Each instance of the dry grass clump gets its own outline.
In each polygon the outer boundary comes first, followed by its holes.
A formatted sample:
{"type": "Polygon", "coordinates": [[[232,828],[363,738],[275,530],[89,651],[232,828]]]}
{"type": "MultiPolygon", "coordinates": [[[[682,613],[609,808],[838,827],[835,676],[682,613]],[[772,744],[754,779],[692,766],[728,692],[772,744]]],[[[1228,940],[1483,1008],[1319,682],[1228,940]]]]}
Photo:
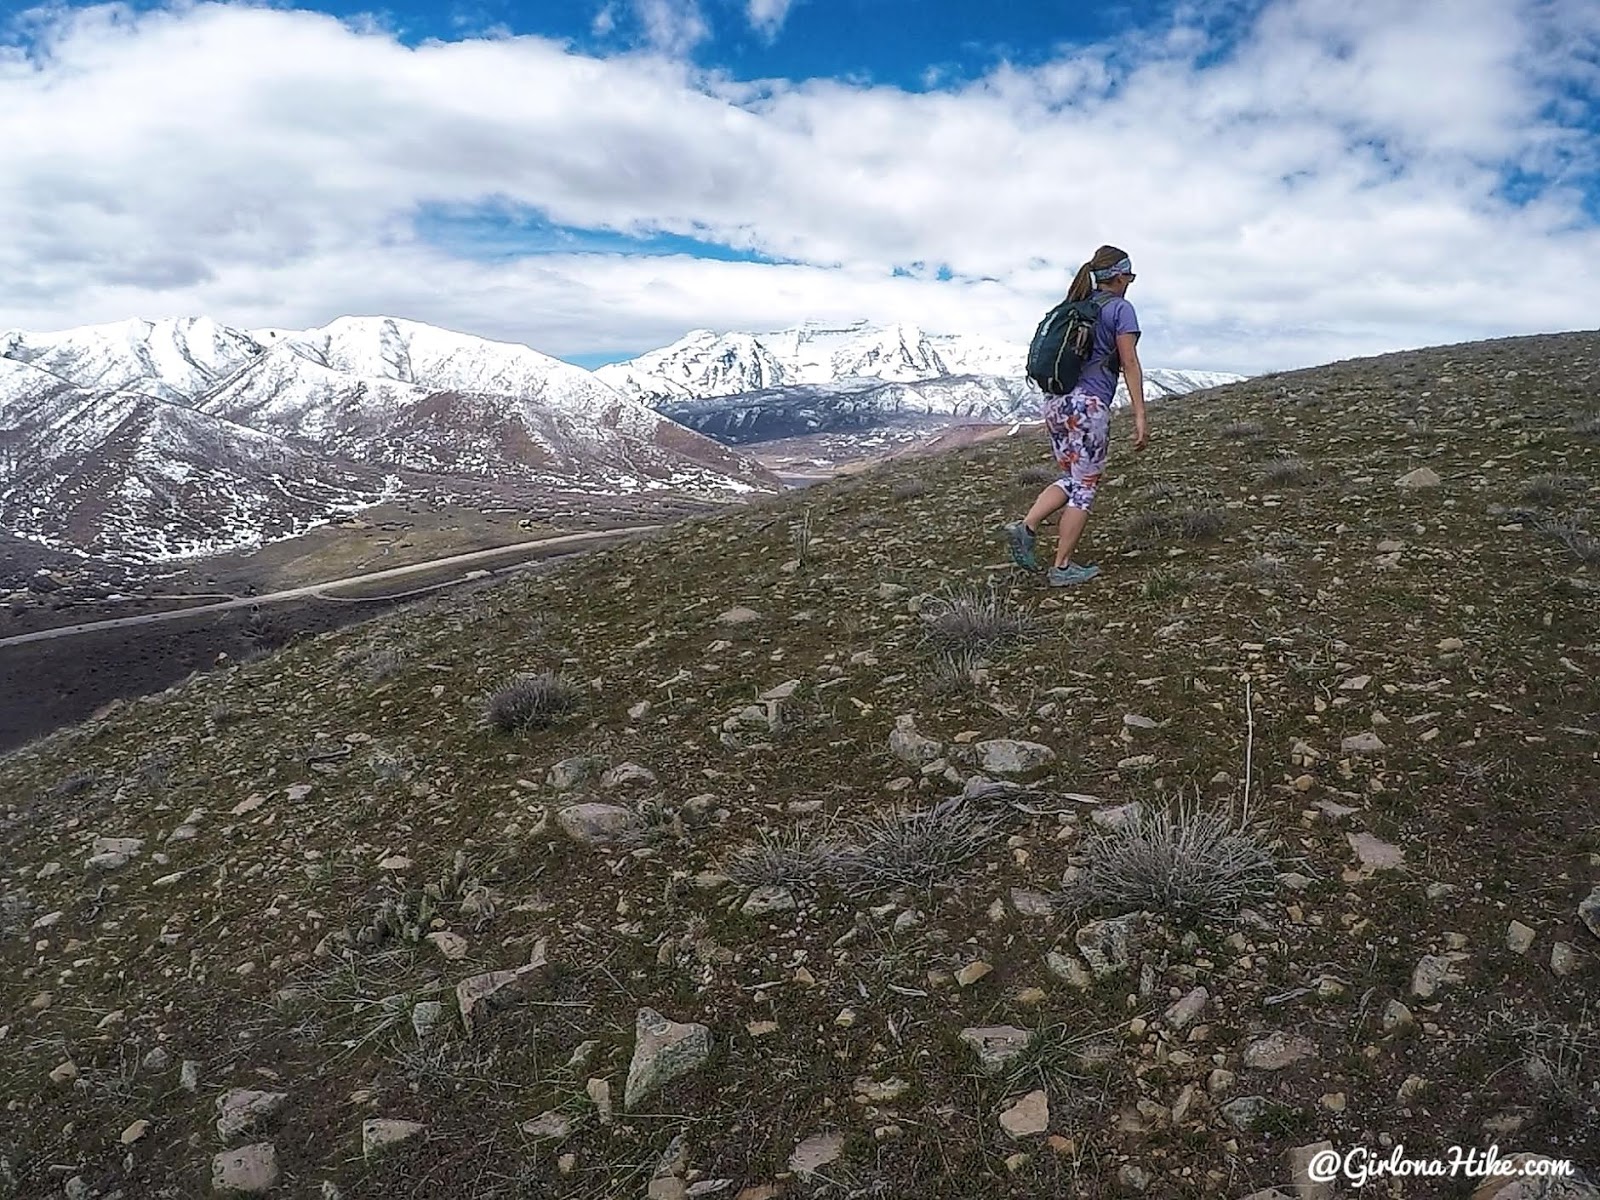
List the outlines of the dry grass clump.
{"type": "Polygon", "coordinates": [[[1289,574],[1289,568],[1282,559],[1269,555],[1263,554],[1232,567],[1229,573],[1232,578],[1245,581],[1267,583],[1281,580],[1289,574]]]}
{"type": "Polygon", "coordinates": [[[933,664],[924,680],[925,689],[934,696],[951,696],[971,693],[980,685],[985,661],[981,654],[969,648],[943,649],[936,654],[933,664]]]}
{"type": "Polygon", "coordinates": [[[1600,438],[1600,414],[1590,414],[1575,420],[1568,428],[1568,432],[1581,437],[1600,438]]]}
{"type": "Polygon", "coordinates": [[[489,697],[486,706],[486,717],[492,725],[503,732],[542,727],[577,707],[581,697],[580,689],[555,673],[547,671],[537,675],[520,675],[489,697]]]}
{"type": "Polygon", "coordinates": [[[1218,436],[1225,440],[1232,441],[1255,442],[1266,437],[1266,428],[1259,422],[1248,419],[1226,423],[1218,429],[1218,436]]]}
{"type": "Polygon", "coordinates": [[[1025,639],[1035,633],[1035,622],[1031,616],[1000,595],[997,588],[968,585],[950,589],[924,603],[920,613],[926,638],[939,650],[952,651],[967,650],[982,653],[1007,647],[1025,639]]]}
{"type": "Polygon", "coordinates": [[[1219,919],[1229,917],[1248,901],[1267,899],[1276,891],[1276,862],[1256,830],[1230,808],[1207,808],[1198,801],[1179,801],[1168,807],[1143,812],[1116,829],[1092,832],[1082,847],[1083,864],[1061,894],[1062,906],[1074,911],[1092,910],[1122,913],[1145,910],[1185,919],[1219,919]]]}
{"type": "Polygon", "coordinates": [[[1262,483],[1272,486],[1287,486],[1302,485],[1312,482],[1315,478],[1315,473],[1312,467],[1301,459],[1293,457],[1285,457],[1265,464],[1260,473],[1262,483]]]}
{"type": "Polygon", "coordinates": [[[1227,527],[1227,516],[1219,509],[1190,509],[1179,514],[1179,534],[1183,539],[1194,541],[1204,540],[1218,536],[1224,532],[1227,527]]]}
{"type": "Polygon", "coordinates": [[[1495,1041],[1510,1045],[1518,1054],[1522,1072],[1533,1088],[1543,1109],[1556,1125],[1584,1137],[1600,1136],[1600,1032],[1587,1007],[1576,1023],[1530,1019],[1504,1006],[1490,1013],[1489,1032],[1495,1041]]]}
{"type": "Polygon", "coordinates": [[[1160,602],[1185,593],[1191,590],[1194,581],[1190,574],[1166,568],[1158,568],[1150,573],[1141,584],[1140,591],[1143,598],[1155,602],[1160,602]]]}
{"type": "Polygon", "coordinates": [[[900,887],[927,888],[949,879],[1000,835],[998,829],[957,797],[928,809],[890,809],[853,821],[842,838],[796,828],[776,833],[760,830],[756,844],[745,848],[723,868],[723,873],[742,886],[816,887],[828,884],[854,896],[900,887]]]}
{"type": "Polygon", "coordinates": [[[947,880],[1000,835],[998,829],[958,799],[924,810],[887,810],[863,819],[854,825],[852,841],[838,851],[833,868],[833,879],[846,893],[868,893],[896,887],[926,888],[947,880]]]}
{"type": "Polygon", "coordinates": [[[1583,527],[1581,515],[1570,517],[1536,517],[1533,522],[1533,529],[1559,542],[1579,561],[1587,563],[1600,562],[1600,538],[1589,532],[1583,527]]]}
{"type": "Polygon", "coordinates": [[[1531,477],[1523,484],[1520,493],[1522,499],[1530,503],[1542,505],[1552,505],[1571,495],[1581,494],[1587,490],[1588,482],[1584,477],[1570,474],[1546,473],[1531,477]]]}
{"type": "Polygon", "coordinates": [[[361,665],[364,676],[369,683],[379,683],[394,677],[400,673],[405,663],[405,656],[396,648],[383,648],[372,652],[363,659],[361,665]]]}
{"type": "Polygon", "coordinates": [[[931,487],[925,479],[913,476],[896,482],[891,488],[891,495],[896,499],[907,499],[919,497],[927,493],[931,487]]]}
{"type": "Polygon", "coordinates": [[[72,798],[92,789],[97,781],[95,774],[89,771],[73,772],[59,781],[49,790],[52,796],[60,798],[72,798]]]}
{"type": "Polygon", "coordinates": [[[1125,528],[1125,533],[1130,542],[1141,548],[1149,548],[1166,541],[1175,540],[1200,541],[1220,535],[1227,527],[1227,518],[1220,509],[1192,508],[1177,512],[1144,512],[1133,518],[1125,528]]]}
{"type": "Polygon", "coordinates": [[[798,828],[776,832],[759,829],[757,843],[741,851],[723,869],[723,873],[737,884],[746,887],[816,887],[832,878],[839,848],[838,843],[821,834],[798,828]]]}

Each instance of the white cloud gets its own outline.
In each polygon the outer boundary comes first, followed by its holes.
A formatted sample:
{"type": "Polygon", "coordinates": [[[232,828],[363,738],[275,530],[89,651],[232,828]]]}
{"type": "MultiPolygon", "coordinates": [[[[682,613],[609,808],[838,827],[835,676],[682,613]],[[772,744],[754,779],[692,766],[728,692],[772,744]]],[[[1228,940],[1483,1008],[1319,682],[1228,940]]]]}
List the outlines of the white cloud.
{"type": "Polygon", "coordinates": [[[645,39],[648,45],[659,52],[674,57],[686,55],[710,36],[710,28],[696,0],[632,0],[635,15],[643,27],[645,39]]]}
{"type": "Polygon", "coordinates": [[[746,9],[749,25],[770,40],[775,38],[785,22],[791,5],[791,0],[747,0],[746,9]]]}
{"type": "Polygon", "coordinates": [[[1197,20],[1062,54],[1038,68],[1004,64],[976,82],[923,93],[841,81],[740,80],[693,70],[681,56],[708,35],[699,5],[631,0],[657,51],[589,59],[547,39],[498,37],[406,47],[381,27],[357,30],[317,14],[208,4],[140,14],[118,7],[32,15],[31,53],[0,49],[0,279],[0,327],[47,328],[128,317],[204,313],[234,325],[316,325],[344,312],[395,313],[565,354],[646,349],[696,327],[767,329],[807,318],[903,320],[1024,340],[1082,259],[1104,240],[1132,251],[1152,364],[1256,370],[1444,341],[1590,325],[1600,306],[1600,277],[1573,264],[1600,261],[1600,235],[1580,189],[1594,184],[1596,75],[1563,31],[1582,16],[1583,0],[1275,0],[1231,49],[1197,20]],[[713,237],[796,265],[572,254],[485,263],[452,256],[416,231],[419,208],[495,203],[582,228],[713,237]],[[1517,206],[1501,196],[1510,168],[1552,175],[1534,201],[1517,206]],[[1555,284],[1518,288],[1515,303],[1494,301],[1516,275],[1555,284]]]}

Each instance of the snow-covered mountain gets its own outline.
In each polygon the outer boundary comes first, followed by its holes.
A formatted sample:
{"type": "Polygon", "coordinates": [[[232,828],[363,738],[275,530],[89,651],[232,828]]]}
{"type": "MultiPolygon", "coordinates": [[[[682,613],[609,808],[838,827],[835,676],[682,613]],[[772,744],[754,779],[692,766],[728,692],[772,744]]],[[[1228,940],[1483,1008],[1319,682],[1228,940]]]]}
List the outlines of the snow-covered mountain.
{"type": "Polygon", "coordinates": [[[296,534],[336,514],[375,504],[395,487],[382,473],[306,453],[278,437],[129,389],[84,389],[32,365],[0,358],[0,526],[12,533],[57,548],[128,561],[150,561],[237,549],[296,534]]]}
{"type": "Polygon", "coordinates": [[[6,332],[0,335],[0,357],[31,364],[86,389],[117,389],[137,384],[143,393],[167,400],[186,401],[260,354],[263,348],[249,335],[202,317],[150,321],[134,319],[118,323],[80,327],[53,333],[6,332]]]}
{"type": "Polygon", "coordinates": [[[673,344],[626,362],[598,368],[596,377],[622,392],[649,403],[736,394],[786,386],[833,384],[847,379],[920,380],[954,373],[942,359],[934,340],[913,325],[873,326],[860,322],[843,326],[808,324],[768,334],[726,333],[697,329],[673,344]]]}
{"type": "Polygon", "coordinates": [[[700,495],[728,494],[778,486],[760,465],[608,387],[588,372],[533,350],[390,318],[351,316],[319,329],[238,331],[201,319],[94,326],[51,334],[9,333],[0,338],[0,525],[49,545],[148,561],[258,544],[373,503],[427,474],[454,484],[529,485],[607,493],[669,489],[700,495]]]}
{"type": "Polygon", "coordinates": [[[480,477],[513,475],[569,478],[591,468],[659,478],[696,469],[737,477],[752,474],[751,466],[715,443],[699,439],[684,443],[661,414],[610,389],[588,372],[523,346],[493,342],[392,318],[342,318],[324,328],[285,336],[230,378],[195,399],[197,408],[352,460],[391,467],[480,477]]]}
{"type": "MultiPolygon", "coordinates": [[[[861,322],[840,326],[808,324],[770,334],[730,333],[696,330],[671,345],[596,371],[595,377],[690,426],[724,440],[748,442],[868,423],[874,411],[885,421],[910,415],[998,421],[1033,415],[1038,395],[1024,378],[1025,346],[978,335],[928,333],[911,324],[876,326],[861,322]]],[[[1219,372],[1145,368],[1146,398],[1155,399],[1238,381],[1242,376],[1219,372]]]]}

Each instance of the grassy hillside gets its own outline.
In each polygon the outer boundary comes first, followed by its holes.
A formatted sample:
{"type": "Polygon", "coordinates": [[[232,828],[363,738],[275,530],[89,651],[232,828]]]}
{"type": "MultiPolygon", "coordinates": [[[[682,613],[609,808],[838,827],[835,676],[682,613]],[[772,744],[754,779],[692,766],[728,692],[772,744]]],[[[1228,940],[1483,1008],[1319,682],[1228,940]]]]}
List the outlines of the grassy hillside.
{"type": "MultiPolygon", "coordinates": [[[[1577,912],[1600,880],[1600,729],[1596,693],[1600,469],[1600,334],[1577,334],[1440,348],[1260,378],[1152,410],[1153,446],[1136,458],[1115,424],[1112,469],[1080,556],[1104,568],[1092,584],[1060,594],[1012,570],[994,534],[1049,479],[1043,436],[1012,438],[813,487],[469,596],[441,599],[226,669],[0,760],[0,1196],[209,1195],[215,1159],[243,1146],[278,1196],[377,1197],[1239,1196],[1294,1182],[1294,1149],[1319,1142],[1428,1156],[1456,1143],[1600,1163],[1600,941],[1577,912]],[[665,1057],[683,1073],[625,1105],[644,1010],[703,1027],[665,1057]],[[1049,748],[1049,761],[1006,777],[1002,760],[1008,739],[1049,748]],[[524,693],[486,704],[517,675],[547,673],[524,693]],[[963,1030],[1000,1026],[984,1062],[963,1030]],[[1423,467],[1438,486],[1396,486],[1423,467]]],[[[1469,1196],[1462,1180],[1399,1194],[1469,1196]]]]}

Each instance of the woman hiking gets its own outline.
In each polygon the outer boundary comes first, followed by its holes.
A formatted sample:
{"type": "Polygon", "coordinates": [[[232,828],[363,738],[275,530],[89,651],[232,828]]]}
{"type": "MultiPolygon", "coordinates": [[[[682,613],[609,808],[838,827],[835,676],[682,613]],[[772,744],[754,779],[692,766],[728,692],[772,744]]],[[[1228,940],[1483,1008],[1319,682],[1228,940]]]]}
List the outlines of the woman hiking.
{"type": "Polygon", "coordinates": [[[1148,442],[1142,371],[1135,346],[1140,332],[1135,309],[1124,297],[1135,276],[1129,256],[1119,248],[1103,245],[1077,271],[1066,301],[1104,300],[1092,334],[1092,349],[1070,394],[1043,396],[1042,415],[1062,477],[1044,488],[1023,520],[1007,524],[1005,531],[1013,561],[1028,571],[1040,570],[1035,552],[1036,536],[1041,522],[1060,509],[1055,559],[1046,579],[1051,587],[1074,586],[1097,576],[1099,567],[1071,561],[1107,462],[1110,412],[1120,370],[1126,380],[1134,418],[1133,450],[1143,452],[1148,442]]]}

